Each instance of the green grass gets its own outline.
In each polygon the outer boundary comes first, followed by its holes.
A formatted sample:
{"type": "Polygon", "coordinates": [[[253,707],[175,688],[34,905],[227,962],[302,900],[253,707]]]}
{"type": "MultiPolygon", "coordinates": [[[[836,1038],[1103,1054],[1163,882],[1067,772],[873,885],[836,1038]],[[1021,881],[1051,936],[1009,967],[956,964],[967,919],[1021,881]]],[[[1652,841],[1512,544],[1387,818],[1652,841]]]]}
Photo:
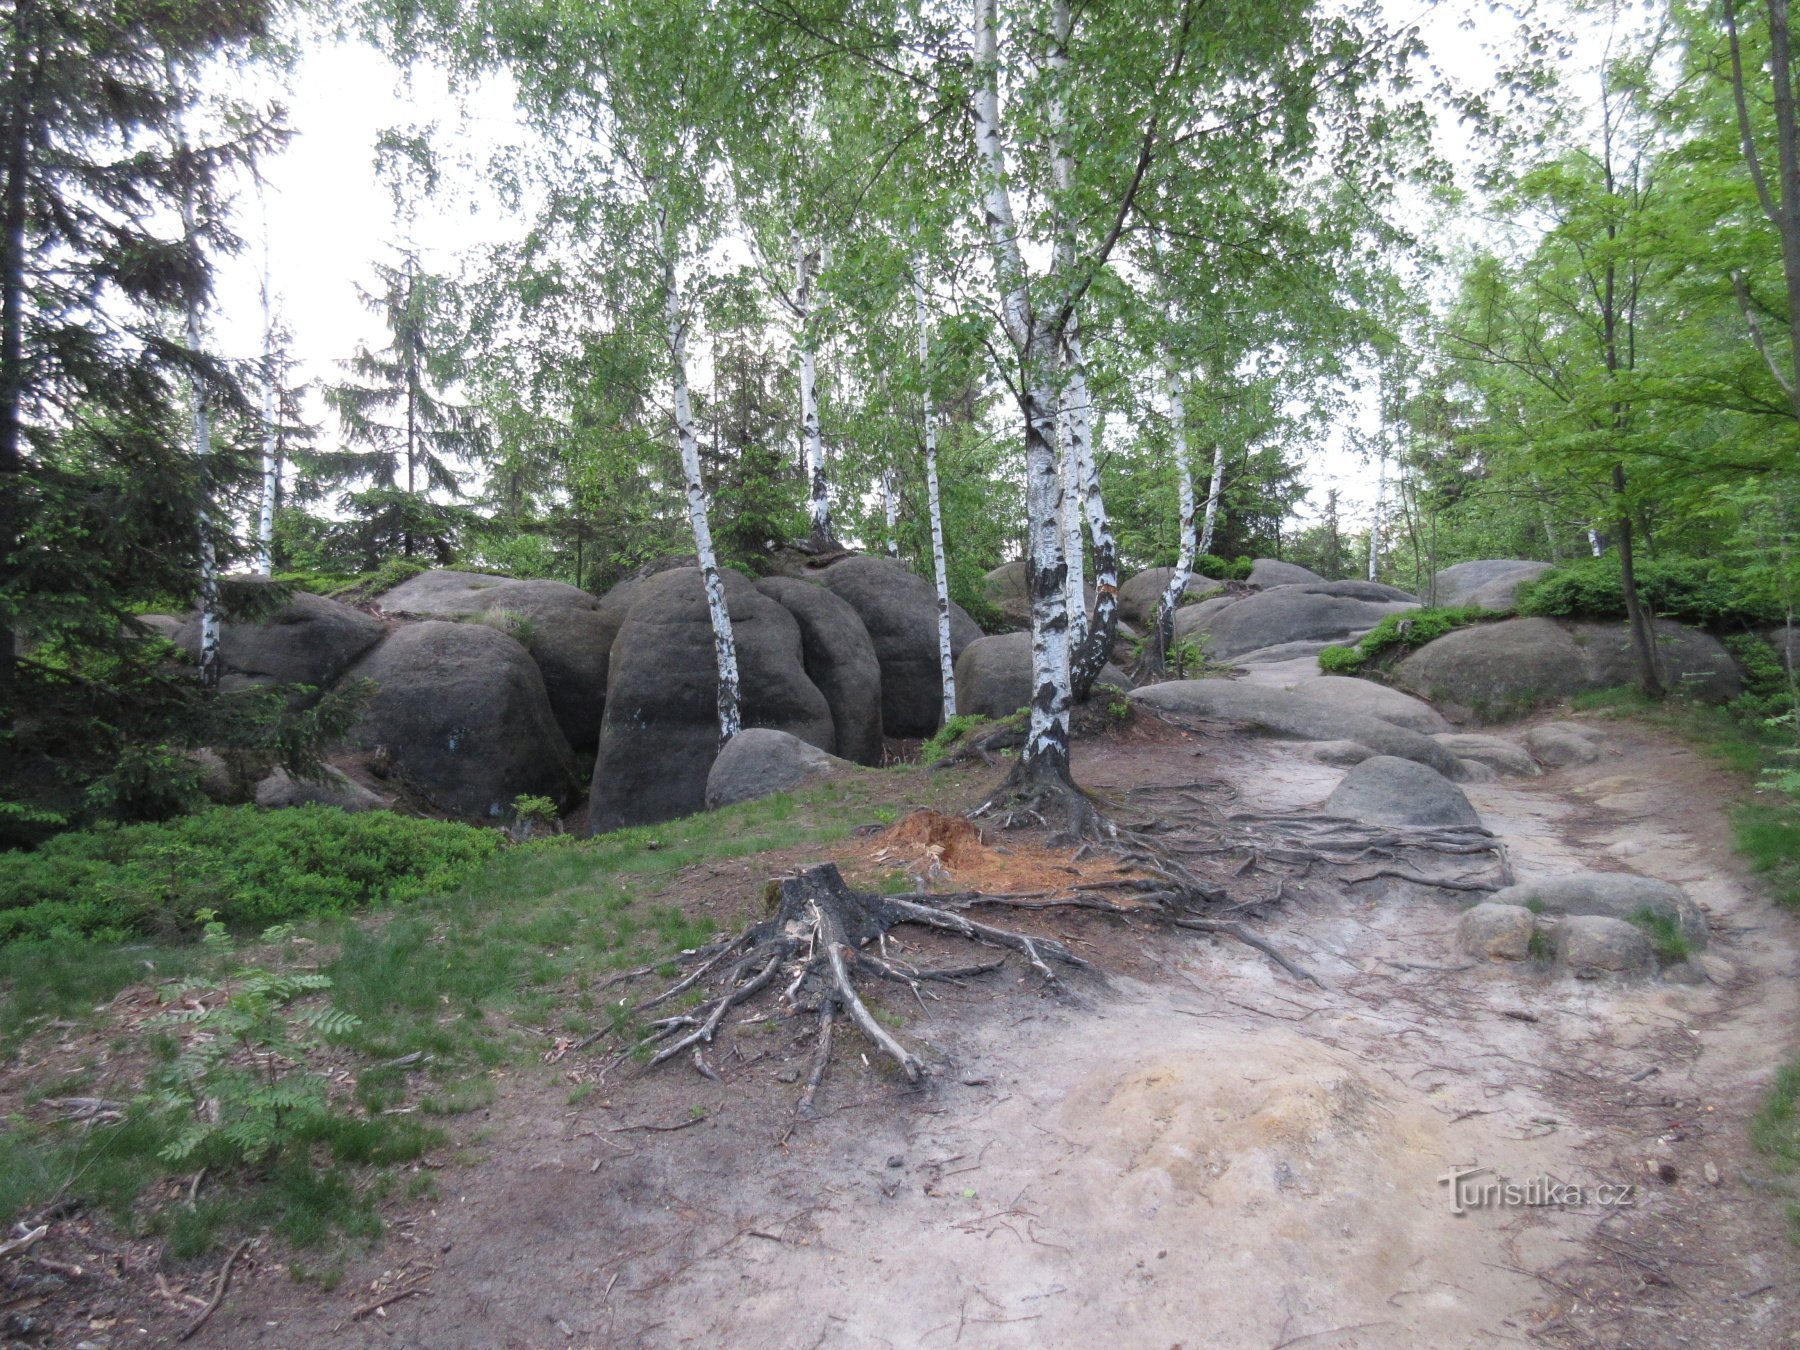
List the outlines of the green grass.
{"type": "Polygon", "coordinates": [[[1419,609],[1388,616],[1352,646],[1327,646],[1318,654],[1319,668],[1327,674],[1353,675],[1361,673],[1372,665],[1420,647],[1461,627],[1507,616],[1476,606],[1419,609]]]}
{"type": "MultiPolygon", "coordinates": [[[[269,1230],[298,1247],[368,1239],[380,1232],[379,1208],[396,1168],[445,1143],[456,1119],[495,1101],[499,1068],[533,1062],[545,1043],[538,1031],[577,1036],[619,1022],[623,1009],[588,989],[618,969],[662,963],[745,919],[758,898],[747,886],[741,910],[692,918],[657,893],[687,867],[831,841],[892,810],[869,799],[885,780],[875,777],[752,802],[721,811],[580,842],[565,838],[528,846],[490,849],[457,879],[428,892],[408,887],[367,914],[330,913],[297,923],[289,940],[246,946],[230,958],[191,941],[124,942],[65,934],[0,947],[0,1054],[14,1055],[26,1039],[52,1030],[73,1035],[104,1020],[108,1002],[129,985],[175,979],[213,979],[246,959],[270,970],[319,972],[331,979],[330,1003],[360,1020],[329,1051],[353,1079],[291,1145],[253,1167],[225,1155],[197,1154],[174,1168],[159,1157],[182,1122],[135,1106],[121,1122],[89,1128],[47,1122],[43,1111],[0,1123],[0,1228],[58,1199],[78,1199],[129,1232],[164,1236],[171,1260],[198,1259],[242,1232],[269,1230]],[[179,1184],[204,1165],[209,1171],[198,1205],[189,1206],[179,1184]]],[[[98,1095],[97,1067],[63,1074],[40,1095],[98,1095]]],[[[124,1041],[167,1062],[177,1049],[170,1033],[139,1034],[124,1041]]],[[[108,1096],[131,1095],[114,1080],[104,1084],[108,1096]]]]}
{"type": "Polygon", "coordinates": [[[1676,917],[1644,908],[1629,916],[1629,921],[1646,933],[1660,961],[1670,963],[1687,959],[1693,952],[1693,946],[1676,917]]]}

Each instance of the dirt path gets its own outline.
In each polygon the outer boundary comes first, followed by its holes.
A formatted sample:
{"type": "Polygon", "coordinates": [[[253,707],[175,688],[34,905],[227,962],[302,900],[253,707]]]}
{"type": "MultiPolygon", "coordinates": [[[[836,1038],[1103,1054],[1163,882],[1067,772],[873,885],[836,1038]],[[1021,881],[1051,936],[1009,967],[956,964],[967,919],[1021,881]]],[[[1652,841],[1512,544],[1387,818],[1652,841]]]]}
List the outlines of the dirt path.
{"type": "MultiPolygon", "coordinates": [[[[1692,753],[1629,725],[1613,724],[1601,763],[1467,789],[1522,879],[1584,868],[1626,868],[1682,884],[1710,912],[1714,983],[1599,985],[1509,968],[1471,967],[1454,945],[1456,906],[1436,900],[1358,897],[1324,878],[1289,896],[1260,927],[1327,982],[1323,991],[1297,982],[1242,945],[1155,939],[1098,922],[1055,926],[1122,974],[1073,998],[1044,996],[1014,973],[915,1015],[904,1033],[956,1067],[915,1092],[850,1056],[828,1086],[828,1116],[795,1128],[792,1031],[745,1030],[717,1085],[679,1071],[610,1084],[572,1108],[567,1086],[516,1079],[486,1121],[478,1159],[442,1171],[443,1195],[331,1296],[259,1278],[192,1344],[496,1346],[828,1345],[1468,1346],[1508,1343],[1746,1346],[1785,1343],[1800,1330],[1794,1245],[1744,1130],[1773,1072],[1800,1040],[1795,926],[1746,886],[1726,844],[1727,781],[1692,753]],[[1632,1204],[1483,1208],[1456,1215],[1442,1175],[1462,1164],[1589,1187],[1631,1188],[1632,1204]],[[412,1272],[429,1291],[338,1329],[348,1314],[412,1272]]],[[[1224,777],[1249,807],[1280,810],[1320,801],[1341,774],[1270,741],[1170,738],[1086,748],[1077,775],[1098,788],[1224,777]]]]}

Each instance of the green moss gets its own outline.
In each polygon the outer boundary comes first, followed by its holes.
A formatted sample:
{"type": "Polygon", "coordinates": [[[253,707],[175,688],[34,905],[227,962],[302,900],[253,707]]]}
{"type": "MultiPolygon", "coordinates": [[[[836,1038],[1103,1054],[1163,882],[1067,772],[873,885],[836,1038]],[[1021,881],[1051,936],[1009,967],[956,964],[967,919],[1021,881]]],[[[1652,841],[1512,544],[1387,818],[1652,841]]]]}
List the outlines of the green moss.
{"type": "Polygon", "coordinates": [[[1358,674],[1373,663],[1393,658],[1427,644],[1461,627],[1505,617],[1492,611],[1473,606],[1424,609],[1389,615],[1353,646],[1327,646],[1318,655],[1320,670],[1330,674],[1358,674]]]}

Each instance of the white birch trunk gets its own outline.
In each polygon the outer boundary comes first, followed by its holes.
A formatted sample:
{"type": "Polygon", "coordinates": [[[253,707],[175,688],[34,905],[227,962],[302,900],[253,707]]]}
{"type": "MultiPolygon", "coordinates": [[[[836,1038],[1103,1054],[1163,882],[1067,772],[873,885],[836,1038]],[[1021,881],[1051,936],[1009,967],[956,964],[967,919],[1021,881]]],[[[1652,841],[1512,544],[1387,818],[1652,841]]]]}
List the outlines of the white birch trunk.
{"type": "Polygon", "coordinates": [[[1062,487],[1057,465],[1055,404],[1050,366],[1054,356],[1035,320],[1007,182],[999,116],[996,0],[973,0],[975,84],[975,135],[985,219],[994,256],[1004,326],[1021,362],[1020,398],[1025,427],[1027,490],[1027,589],[1031,605],[1033,638],[1031,724],[1017,771],[1022,775],[1048,771],[1068,781],[1069,710],[1072,700],[1069,676],[1069,614],[1064,586],[1066,564],[1060,527],[1062,487]]]}
{"type": "Polygon", "coordinates": [[[1085,640],[1087,629],[1085,566],[1082,511],[1081,436],[1075,427],[1076,416],[1069,405],[1074,396],[1073,382],[1066,380],[1059,409],[1059,448],[1063,495],[1063,547],[1067,565],[1065,593],[1069,613],[1071,649],[1078,649],[1085,640]]]}
{"type": "Polygon", "coordinates": [[[891,558],[898,559],[900,552],[897,534],[898,512],[898,496],[894,470],[890,467],[884,469],[882,475],[882,485],[887,551],[891,558]]]}
{"type": "Polygon", "coordinates": [[[664,271],[666,337],[670,355],[675,423],[689,516],[714,634],[718,682],[717,711],[721,749],[740,730],[739,679],[733,631],[709,526],[707,502],[701,478],[698,443],[694,431],[686,366],[686,321],[683,317],[677,287],[674,248],[669,238],[665,209],[656,207],[656,235],[664,271]]]}
{"type": "Polygon", "coordinates": [[[913,282],[918,331],[918,353],[920,361],[927,498],[938,612],[938,638],[943,709],[945,723],[957,715],[946,557],[943,536],[938,474],[935,418],[930,388],[929,324],[923,286],[915,260],[913,282]]]}
{"type": "Polygon", "coordinates": [[[1592,554],[1596,558],[1602,556],[1604,550],[1598,532],[1592,526],[1586,531],[1592,554]]]}
{"type": "Polygon", "coordinates": [[[1371,582],[1377,582],[1379,537],[1385,494],[1385,480],[1386,456],[1385,451],[1378,457],[1378,473],[1377,490],[1371,524],[1367,566],[1367,579],[1371,582]]]}
{"type": "Polygon", "coordinates": [[[828,486],[817,395],[816,358],[810,301],[814,267],[819,253],[807,250],[797,232],[793,237],[796,274],[795,298],[800,366],[801,427],[803,458],[809,494],[810,542],[826,547],[834,541],[830,517],[828,486]]]}
{"type": "MultiPolygon", "coordinates": [[[[198,604],[200,624],[198,675],[202,687],[217,688],[221,677],[219,591],[216,556],[211,517],[211,440],[210,413],[204,388],[197,375],[189,379],[190,412],[201,499],[196,518],[199,583],[198,604]]],[[[186,307],[185,330],[187,346],[197,359],[202,349],[202,333],[198,305],[190,301],[186,307]]],[[[184,183],[181,202],[181,217],[185,241],[192,245],[198,234],[192,190],[184,183]]],[[[178,113],[176,121],[177,144],[184,157],[188,147],[182,119],[178,113]]]]}
{"type": "Polygon", "coordinates": [[[1165,659],[1173,647],[1175,613],[1187,588],[1194,560],[1195,536],[1195,498],[1189,464],[1186,426],[1185,387],[1183,377],[1171,367],[1167,372],[1166,391],[1171,421],[1173,454],[1177,479],[1180,516],[1178,556],[1171,580],[1160,602],[1156,622],[1156,630],[1161,654],[1165,659]]]}
{"type": "Polygon", "coordinates": [[[1221,499],[1224,461],[1223,441],[1219,440],[1214,447],[1211,476],[1198,548],[1199,555],[1210,554],[1221,499]]]}
{"type": "Polygon", "coordinates": [[[258,541],[257,570],[264,577],[272,575],[272,535],[277,486],[276,381],[277,377],[272,298],[272,279],[265,217],[261,295],[264,342],[262,392],[262,490],[259,509],[257,537],[258,541]]]}
{"type": "MultiPolygon", "coordinates": [[[[1063,547],[1067,566],[1066,591],[1072,651],[1080,649],[1086,641],[1088,626],[1084,551],[1082,537],[1083,462],[1090,457],[1091,410],[1086,383],[1078,317],[1072,314],[1058,356],[1062,366],[1058,410],[1064,493],[1063,547]]],[[[1058,201],[1053,264],[1059,277],[1069,279],[1075,264],[1075,243],[1065,204],[1074,184],[1074,164],[1069,145],[1067,108],[1068,46],[1074,25],[1069,0],[1054,0],[1052,7],[1052,39],[1048,62],[1052,81],[1049,115],[1052,146],[1052,182],[1058,201]]]]}

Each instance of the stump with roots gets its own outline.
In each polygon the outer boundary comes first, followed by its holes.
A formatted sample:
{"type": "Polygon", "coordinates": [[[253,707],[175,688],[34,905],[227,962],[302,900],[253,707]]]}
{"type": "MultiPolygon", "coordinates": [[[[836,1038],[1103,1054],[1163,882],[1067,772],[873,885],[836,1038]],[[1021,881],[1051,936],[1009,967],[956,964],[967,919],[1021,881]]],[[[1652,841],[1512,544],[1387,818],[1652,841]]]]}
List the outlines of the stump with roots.
{"type": "Polygon", "coordinates": [[[695,989],[708,989],[708,997],[694,1009],[639,1023],[643,1033],[619,1058],[647,1051],[651,1068],[688,1053],[701,1073],[714,1076],[704,1057],[729,1013],[765,991],[778,990],[776,1015],[816,1017],[818,1029],[811,1068],[798,1108],[808,1115],[828,1067],[836,1022],[848,1017],[911,1083],[927,1074],[927,1064],[880,1023],[858,993],[857,976],[868,975],[906,985],[917,995],[922,982],[957,980],[995,971],[1005,958],[952,968],[919,969],[887,955],[886,934],[903,925],[919,925],[1018,953],[1053,987],[1058,981],[1056,967],[1085,968],[1089,964],[1056,941],[989,926],[946,907],[906,898],[850,890],[835,865],[821,864],[770,884],[773,916],[748,928],[739,936],[696,950],[683,958],[694,967],[677,982],[632,1009],[634,1020],[695,989]]]}

